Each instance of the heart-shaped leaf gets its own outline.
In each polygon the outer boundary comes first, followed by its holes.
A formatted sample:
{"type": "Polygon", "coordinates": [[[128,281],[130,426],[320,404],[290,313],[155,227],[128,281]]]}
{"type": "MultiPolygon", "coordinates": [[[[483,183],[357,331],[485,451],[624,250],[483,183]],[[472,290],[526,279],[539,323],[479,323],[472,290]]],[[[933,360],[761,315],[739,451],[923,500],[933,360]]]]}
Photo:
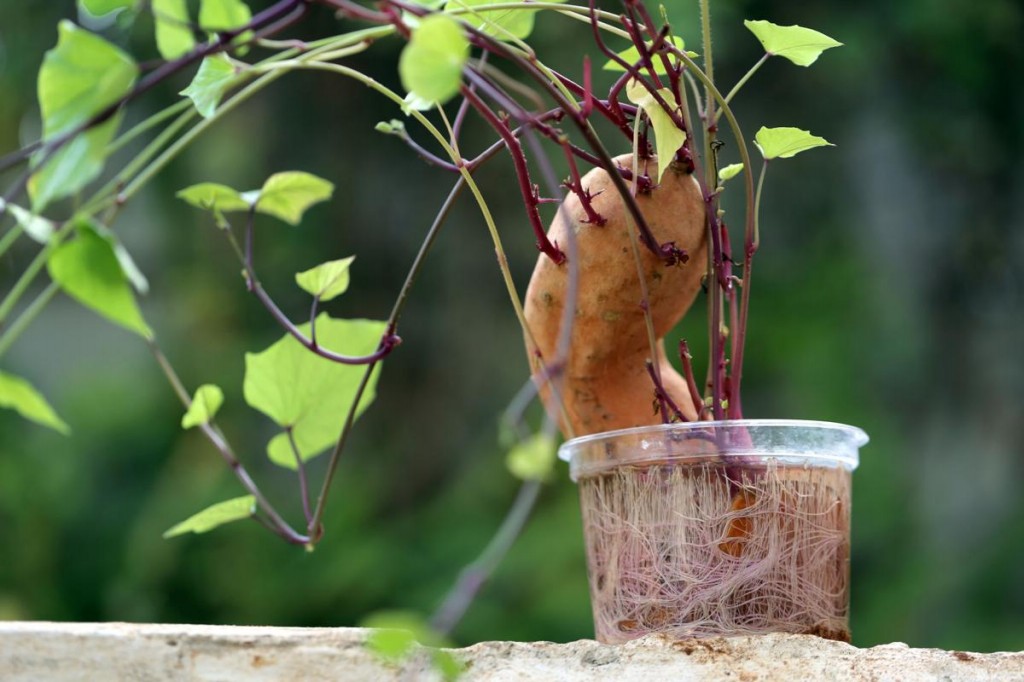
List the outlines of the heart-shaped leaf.
{"type": "MultiPolygon", "coordinates": [[[[621,52],[616,55],[628,64],[636,64],[640,59],[640,53],[636,46],[634,45],[629,48],[621,52]]],[[[656,55],[652,59],[652,63],[655,73],[662,75],[667,75],[667,71],[664,64],[664,60],[660,56],[656,55]]],[[[609,59],[603,66],[604,70],[619,72],[624,72],[627,70],[616,61],[609,59]]],[[[672,35],[671,40],[673,45],[681,51],[685,50],[685,44],[682,38],[672,35]]],[[[670,64],[675,65],[679,65],[679,58],[675,55],[670,53],[668,57],[670,64]]],[[[694,52],[686,52],[692,58],[699,56],[694,52]]],[[[650,46],[652,44],[649,40],[646,45],[650,46]]]]}
{"type": "MultiPolygon", "coordinates": [[[[38,76],[38,94],[43,123],[43,141],[49,141],[75,131],[124,97],[132,89],[138,74],[138,68],[129,56],[105,40],[67,21],[58,24],[58,45],[46,53],[38,76]]],[[[121,116],[116,113],[103,123],[77,135],[48,159],[45,150],[37,154],[34,160],[36,169],[28,185],[34,211],[38,213],[53,201],[77,193],[99,174],[105,161],[108,145],[115,135],[121,116]]]]}
{"type": "Polygon", "coordinates": [[[185,0],[152,0],[151,6],[154,19],[155,38],[158,50],[163,58],[167,60],[174,60],[191,51],[195,46],[195,38],[190,27],[190,18],[185,0]]]}
{"type": "Polygon", "coordinates": [[[513,475],[524,480],[536,480],[543,481],[549,478],[556,462],[556,444],[553,438],[543,433],[538,433],[530,438],[515,445],[506,457],[506,466],[513,475]]]}
{"type": "Polygon", "coordinates": [[[129,285],[129,279],[118,256],[116,242],[108,231],[86,220],[81,220],[76,226],[76,237],[65,242],[53,250],[48,259],[47,265],[50,276],[68,295],[113,322],[147,339],[152,338],[152,332],[143,319],[129,285]]]}
{"type": "Polygon", "coordinates": [[[767,21],[755,21],[745,20],[744,25],[759,39],[768,55],[784,57],[795,64],[806,67],[815,62],[823,51],[843,44],[817,31],[796,25],[788,26],[780,26],[767,21]]]}
{"type": "Polygon", "coordinates": [[[720,169],[718,175],[720,181],[724,182],[733,178],[743,171],[744,167],[742,163],[735,163],[726,166],[720,169]]]}
{"type": "Polygon", "coordinates": [[[349,268],[356,257],[352,256],[342,259],[326,262],[309,270],[296,274],[296,281],[299,286],[312,295],[317,297],[322,301],[328,301],[340,295],[346,291],[349,285],[350,279],[349,268]]]}
{"type": "Polygon", "coordinates": [[[792,127],[782,127],[772,128],[762,127],[755,136],[755,143],[765,160],[771,160],[777,158],[789,158],[809,149],[824,146],[834,146],[823,138],[813,135],[808,131],[792,127]]]}
{"type": "Polygon", "coordinates": [[[252,16],[251,11],[245,2],[241,0],[202,0],[199,17],[200,28],[212,32],[235,30],[251,22],[252,16]]]}
{"type": "Polygon", "coordinates": [[[412,33],[411,39],[402,52],[399,63],[399,73],[403,87],[418,99],[426,102],[443,104],[459,91],[462,69],[469,57],[470,44],[458,22],[449,16],[441,14],[427,16],[412,33]]]}
{"type": "Polygon", "coordinates": [[[256,211],[264,214],[273,216],[293,225],[299,224],[305,211],[314,204],[330,199],[335,186],[330,182],[309,173],[298,171],[275,173],[267,179],[255,199],[256,211]]]}
{"type": "Polygon", "coordinates": [[[95,17],[100,17],[115,11],[129,9],[134,9],[137,5],[139,0],[79,0],[79,6],[89,14],[95,17]]]}
{"type": "MultiPolygon", "coordinates": [[[[312,353],[289,334],[264,351],[246,354],[246,368],[243,390],[246,402],[269,417],[283,429],[290,429],[304,460],[314,457],[333,444],[339,435],[346,414],[351,407],[366,367],[340,364],[312,353]]],[[[375,352],[387,326],[382,321],[332,319],[325,312],[316,319],[317,342],[320,346],[342,354],[360,356],[375,352]]],[[[271,440],[267,450],[271,460],[284,467],[296,468],[295,455],[286,435],[282,434],[271,440]]],[[[355,411],[357,417],[373,402],[380,368],[378,364],[355,411]]],[[[311,328],[308,323],[298,328],[308,337],[311,328]]]]}
{"type": "MultiPolygon", "coordinates": [[[[634,103],[641,107],[650,120],[654,131],[655,145],[658,161],[658,181],[672,162],[678,149],[683,145],[686,139],[686,133],[677,127],[670,114],[661,106],[650,92],[638,81],[634,79],[627,84],[626,91],[627,97],[634,103]]],[[[663,88],[658,91],[664,101],[671,106],[674,100],[671,90],[663,88]]]]}
{"type": "Polygon", "coordinates": [[[204,384],[196,390],[189,407],[181,422],[182,429],[187,429],[208,423],[212,420],[223,403],[224,396],[220,387],[212,384],[204,384]]]}
{"type": "Polygon", "coordinates": [[[16,411],[23,417],[39,424],[53,429],[65,435],[71,431],[68,425],[60,418],[41,393],[26,380],[20,377],[0,371],[0,408],[12,409],[16,411]]]}
{"type": "Polygon", "coordinates": [[[252,517],[255,512],[256,505],[255,496],[247,495],[221,502],[210,506],[169,529],[162,536],[166,539],[188,533],[202,534],[228,523],[252,517]]]}
{"type": "Polygon", "coordinates": [[[205,118],[209,118],[214,115],[221,99],[225,92],[236,82],[240,72],[236,64],[226,55],[222,53],[203,60],[191,84],[179,94],[189,97],[200,114],[205,118]]]}
{"type": "Polygon", "coordinates": [[[0,197],[0,215],[4,209],[13,216],[16,222],[25,232],[29,237],[38,242],[44,244],[48,243],[55,230],[55,226],[53,222],[14,204],[5,203],[0,197]]]}
{"type": "MultiPolygon", "coordinates": [[[[486,34],[496,37],[500,40],[523,39],[529,36],[533,30],[537,10],[530,9],[528,3],[523,3],[522,7],[487,10],[487,5],[506,4],[505,0],[449,0],[445,5],[445,11],[460,10],[470,10],[469,12],[459,11],[458,16],[486,34]]],[[[559,3],[565,0],[554,0],[559,3]]]]}

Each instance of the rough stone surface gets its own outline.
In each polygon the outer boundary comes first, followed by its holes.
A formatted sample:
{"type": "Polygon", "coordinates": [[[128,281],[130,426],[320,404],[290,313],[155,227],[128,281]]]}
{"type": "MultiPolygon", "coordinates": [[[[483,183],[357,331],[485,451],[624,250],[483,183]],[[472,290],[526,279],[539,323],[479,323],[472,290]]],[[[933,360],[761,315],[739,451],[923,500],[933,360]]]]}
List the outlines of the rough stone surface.
{"type": "MultiPolygon", "coordinates": [[[[381,662],[364,647],[367,630],[174,625],[21,623],[0,621],[0,679],[4,682],[47,682],[116,680],[126,682],[202,681],[388,681],[437,679],[424,654],[402,667],[381,662]]],[[[1024,653],[974,653],[910,648],[900,643],[863,649],[810,636],[771,635],[759,637],[673,641],[653,636],[618,647],[585,640],[567,644],[488,642],[452,651],[467,666],[462,680],[496,682],[528,680],[559,682],[603,680],[653,682],[657,680],[754,682],[762,680],[877,680],[1024,681],[1024,653]]]]}

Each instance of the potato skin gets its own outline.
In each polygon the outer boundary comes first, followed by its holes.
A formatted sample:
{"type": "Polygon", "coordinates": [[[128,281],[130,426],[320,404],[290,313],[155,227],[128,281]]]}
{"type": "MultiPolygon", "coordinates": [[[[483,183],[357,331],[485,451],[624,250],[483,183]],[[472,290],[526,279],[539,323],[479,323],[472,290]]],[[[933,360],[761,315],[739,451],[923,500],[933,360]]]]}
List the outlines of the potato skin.
{"type": "MultiPolygon", "coordinates": [[[[564,408],[574,436],[661,422],[653,409],[654,389],[644,364],[650,353],[642,307],[636,264],[629,240],[639,238],[624,203],[607,172],[597,167],[582,177],[582,186],[593,195],[593,208],[608,221],[602,226],[589,224],[578,196],[570,193],[548,231],[548,238],[558,243],[570,258],[568,228],[575,231],[579,281],[576,311],[569,353],[563,376],[564,408]]],[[[639,242],[641,260],[649,292],[649,306],[658,342],[658,363],[666,391],[691,421],[697,416],[684,381],[666,359],[662,339],[693,304],[706,268],[705,205],[696,179],[672,165],[651,193],[636,198],[658,244],[672,242],[689,253],[688,263],[670,266],[639,242]]],[[[569,273],[569,264],[557,265],[541,254],[526,293],[525,316],[536,347],[535,353],[527,336],[527,349],[535,375],[542,366],[536,352],[547,362],[555,357],[569,273]]],[[[546,386],[540,391],[551,414],[562,422],[562,415],[546,386]]],[[[614,159],[622,167],[630,167],[633,158],[627,154],[614,159]]],[[[648,158],[642,161],[655,176],[658,161],[648,158]]]]}

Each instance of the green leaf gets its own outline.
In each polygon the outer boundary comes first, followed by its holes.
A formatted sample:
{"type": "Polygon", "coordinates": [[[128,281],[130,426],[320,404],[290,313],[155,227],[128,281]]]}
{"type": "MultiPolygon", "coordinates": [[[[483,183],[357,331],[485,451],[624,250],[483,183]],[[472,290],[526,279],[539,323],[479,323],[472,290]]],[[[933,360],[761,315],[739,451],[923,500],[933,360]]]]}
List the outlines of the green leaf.
{"type": "Polygon", "coordinates": [[[167,60],[173,60],[178,58],[194,49],[196,42],[190,24],[190,18],[185,0],[152,0],[151,6],[154,17],[155,38],[158,50],[162,57],[167,60]]]}
{"type": "Polygon", "coordinates": [[[403,121],[392,119],[389,121],[380,121],[375,126],[375,130],[384,134],[391,135],[401,135],[405,129],[403,121]]]}
{"type": "Polygon", "coordinates": [[[803,151],[817,147],[826,146],[834,146],[823,138],[813,135],[808,131],[792,127],[782,127],[772,128],[762,127],[755,136],[755,143],[765,160],[771,160],[777,158],[789,158],[803,151]]]}
{"type": "Polygon", "coordinates": [[[413,611],[387,610],[373,613],[361,622],[359,626],[373,630],[367,640],[367,646],[376,654],[389,661],[400,661],[418,644],[426,646],[443,646],[448,642],[433,632],[425,618],[420,614],[413,611]]]}
{"type": "Polygon", "coordinates": [[[222,53],[203,60],[196,75],[190,85],[179,94],[189,97],[193,102],[198,112],[205,118],[209,118],[213,116],[224,93],[234,84],[239,73],[237,65],[226,55],[222,53]]]}
{"type": "Polygon", "coordinates": [[[252,517],[255,513],[256,503],[255,496],[247,495],[221,502],[208,507],[169,529],[162,536],[166,539],[191,532],[197,534],[205,533],[227,523],[252,517]]]}
{"type": "Polygon", "coordinates": [[[373,614],[362,621],[361,626],[371,630],[367,638],[366,645],[369,650],[384,660],[391,663],[400,663],[421,647],[431,647],[429,653],[434,668],[444,680],[456,680],[464,670],[464,665],[451,652],[441,649],[452,645],[449,641],[434,631],[423,616],[417,613],[408,611],[382,611],[373,614]]]}
{"type": "Polygon", "coordinates": [[[817,31],[796,25],[788,26],[780,26],[767,21],[755,21],[747,20],[743,23],[759,40],[768,54],[774,56],[781,56],[798,65],[807,67],[816,61],[823,51],[843,44],[817,31]]]}
{"type": "Polygon", "coordinates": [[[152,332],[143,318],[129,286],[128,278],[117,255],[116,243],[95,224],[82,220],[76,226],[77,237],[62,244],[52,251],[47,263],[50,276],[68,295],[113,322],[148,339],[152,338],[152,332]]]}
{"type": "Polygon", "coordinates": [[[36,165],[28,184],[28,189],[34,211],[41,212],[54,201],[76,193],[87,185],[102,171],[106,157],[106,150],[116,134],[123,116],[119,112],[106,122],[74,137],[40,167],[38,163],[44,158],[38,155],[32,160],[36,165]]]}
{"type": "MultiPolygon", "coordinates": [[[[46,53],[38,78],[38,94],[43,122],[43,140],[48,141],[75,130],[124,97],[132,89],[138,74],[138,69],[130,57],[103,39],[67,21],[63,21],[58,26],[59,36],[57,46],[46,53]]],[[[101,172],[106,155],[106,149],[116,132],[121,114],[116,114],[104,123],[78,135],[55,154],[40,168],[43,157],[41,152],[35,156],[36,171],[28,183],[33,207],[37,214],[53,201],[77,193],[101,172]]]]}
{"type": "Polygon", "coordinates": [[[330,182],[309,173],[298,171],[276,173],[268,178],[259,192],[255,202],[256,211],[264,214],[273,216],[293,225],[298,225],[301,221],[303,213],[312,205],[330,199],[335,186],[330,182]]]}
{"type": "Polygon", "coordinates": [[[462,12],[456,15],[484,33],[502,40],[516,39],[524,39],[533,32],[536,10],[529,9],[529,4],[524,3],[522,8],[491,10],[482,9],[490,5],[505,3],[505,0],[449,0],[445,5],[445,11],[470,9],[469,13],[462,12]]]}
{"type": "Polygon", "coordinates": [[[27,381],[20,377],[0,371],[0,408],[12,409],[18,412],[22,417],[51,428],[65,435],[70,432],[70,428],[56,413],[44,397],[27,381]]]}
{"type": "Polygon", "coordinates": [[[718,175],[720,181],[724,182],[733,178],[743,171],[744,167],[742,163],[734,163],[720,169],[718,175]]]}
{"type": "Polygon", "coordinates": [[[216,212],[247,211],[254,207],[257,212],[276,217],[294,225],[299,224],[305,211],[314,204],[327,200],[333,195],[334,185],[328,181],[311,174],[299,171],[289,171],[275,174],[269,177],[261,189],[242,192],[218,183],[200,183],[178,191],[177,196],[196,207],[216,212]]]}
{"type": "Polygon", "coordinates": [[[413,631],[405,628],[388,627],[372,630],[367,639],[367,645],[374,653],[387,660],[394,661],[401,661],[417,644],[416,636],[413,631]]]}
{"type": "Polygon", "coordinates": [[[405,97],[401,108],[403,113],[407,116],[411,115],[411,111],[427,111],[434,108],[434,103],[417,96],[414,92],[409,92],[405,97]]]}
{"type": "MultiPolygon", "coordinates": [[[[636,79],[631,79],[626,88],[627,97],[634,103],[643,109],[650,120],[654,132],[655,144],[658,160],[658,181],[662,178],[664,172],[673,161],[676,153],[686,140],[686,133],[678,128],[672,119],[671,115],[661,106],[650,92],[636,79]]],[[[670,89],[664,87],[658,91],[664,101],[672,107],[674,98],[670,89]]]]}
{"type": "Polygon", "coordinates": [[[199,18],[199,25],[205,30],[213,32],[233,30],[244,26],[250,22],[252,17],[251,12],[246,3],[241,0],[202,0],[199,18]]]}
{"type": "Polygon", "coordinates": [[[239,211],[248,211],[252,206],[243,198],[240,192],[223,184],[206,182],[190,186],[178,192],[177,197],[198,208],[205,210],[218,210],[226,212],[239,211]]]}
{"type": "Polygon", "coordinates": [[[460,661],[449,651],[441,649],[434,649],[431,655],[433,666],[436,670],[446,682],[452,682],[460,677],[465,670],[465,665],[460,661]]]}
{"type": "Polygon", "coordinates": [[[79,6],[89,14],[95,17],[100,17],[115,11],[134,9],[139,0],[79,0],[79,6]]]}
{"type": "Polygon", "coordinates": [[[191,404],[181,422],[182,429],[187,429],[208,423],[212,420],[223,403],[223,393],[220,387],[212,384],[204,384],[197,389],[192,399],[191,404]]]}
{"type": "Polygon", "coordinates": [[[105,230],[109,235],[108,239],[114,250],[115,255],[121,268],[123,273],[136,291],[141,294],[147,294],[149,289],[148,281],[124,246],[115,238],[111,232],[103,228],[102,235],[105,230]]]}
{"type": "Polygon", "coordinates": [[[352,256],[342,259],[326,262],[309,270],[296,274],[296,281],[299,286],[312,295],[318,297],[322,301],[328,301],[345,292],[349,286],[350,278],[349,268],[356,257],[352,256]]]}
{"type": "Polygon", "coordinates": [[[461,72],[469,56],[470,44],[458,22],[449,16],[437,14],[426,17],[414,31],[409,42],[402,51],[399,64],[399,73],[403,87],[417,98],[429,102],[442,104],[458,93],[461,82],[461,72]]]}
{"type": "Polygon", "coordinates": [[[525,480],[535,480],[542,481],[547,480],[553,470],[556,459],[556,443],[548,434],[538,433],[528,439],[517,444],[507,455],[506,464],[510,472],[518,478],[525,480]]]}
{"type": "Polygon", "coordinates": [[[44,244],[48,243],[55,230],[55,226],[53,222],[14,204],[8,204],[0,197],[0,213],[6,208],[7,212],[13,216],[16,222],[25,232],[29,237],[38,242],[44,244]]]}
{"type": "MultiPolygon", "coordinates": [[[[304,460],[312,459],[334,443],[340,433],[344,418],[353,403],[356,391],[365,371],[365,366],[342,365],[318,356],[304,347],[292,335],[287,335],[261,353],[247,353],[243,390],[246,402],[269,417],[283,429],[290,428],[304,460]]],[[[376,351],[387,324],[379,321],[331,319],[325,312],[316,319],[317,342],[322,347],[345,355],[365,355],[376,351]]],[[[271,460],[284,467],[295,469],[295,457],[285,434],[280,434],[269,442],[268,451],[271,460]]],[[[356,410],[357,417],[373,402],[380,367],[379,363],[372,375],[356,410]]],[[[308,323],[298,328],[309,337],[311,327],[308,323]]]]}
{"type": "MultiPolygon", "coordinates": [[[[639,50],[634,45],[616,55],[629,64],[636,64],[641,58],[639,50]]],[[[655,55],[651,59],[656,74],[663,75],[667,75],[664,62],[659,56],[655,55]]],[[[603,66],[604,70],[619,72],[627,71],[617,61],[609,59],[603,66]]],[[[672,35],[671,40],[673,45],[680,50],[685,50],[685,44],[682,38],[672,35]]],[[[679,58],[673,54],[668,54],[669,62],[674,66],[679,64],[679,58]]],[[[693,58],[699,56],[695,53],[689,51],[687,55],[693,58]]],[[[647,40],[646,44],[649,46],[653,43],[647,40]]]]}

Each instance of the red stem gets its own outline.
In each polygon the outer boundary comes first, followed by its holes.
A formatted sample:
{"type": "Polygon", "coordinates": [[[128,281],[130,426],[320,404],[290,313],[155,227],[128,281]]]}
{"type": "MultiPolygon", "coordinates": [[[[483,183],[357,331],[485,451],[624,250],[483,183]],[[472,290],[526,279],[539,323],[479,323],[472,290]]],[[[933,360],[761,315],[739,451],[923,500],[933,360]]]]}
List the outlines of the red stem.
{"type": "Polygon", "coordinates": [[[693,370],[692,361],[692,357],[686,340],[682,339],[679,343],[679,352],[683,367],[684,375],[698,419],[700,420],[706,408],[702,394],[696,382],[693,370]]]}
{"type": "Polygon", "coordinates": [[[668,424],[671,420],[667,411],[671,410],[678,421],[684,422],[688,421],[678,406],[668,394],[665,390],[651,360],[649,359],[645,361],[646,369],[654,385],[656,401],[658,401],[663,423],[668,424]]]}
{"type": "Polygon", "coordinates": [[[587,189],[583,188],[580,174],[576,163],[568,144],[566,143],[561,144],[570,169],[570,180],[566,185],[579,199],[587,217],[586,222],[599,226],[604,226],[607,222],[606,218],[598,213],[593,206],[591,193],[587,189]]]}
{"type": "MultiPolygon", "coordinates": [[[[505,122],[501,121],[495,113],[466,85],[461,85],[461,94],[502,138],[512,157],[520,190],[529,219],[537,240],[537,248],[559,265],[565,261],[565,254],[547,238],[538,209],[538,198],[530,177],[524,153],[518,139],[505,122]]],[[[467,75],[472,79],[474,74],[471,70],[467,70],[467,75]]],[[[484,81],[480,80],[475,82],[479,87],[484,81]]]]}

